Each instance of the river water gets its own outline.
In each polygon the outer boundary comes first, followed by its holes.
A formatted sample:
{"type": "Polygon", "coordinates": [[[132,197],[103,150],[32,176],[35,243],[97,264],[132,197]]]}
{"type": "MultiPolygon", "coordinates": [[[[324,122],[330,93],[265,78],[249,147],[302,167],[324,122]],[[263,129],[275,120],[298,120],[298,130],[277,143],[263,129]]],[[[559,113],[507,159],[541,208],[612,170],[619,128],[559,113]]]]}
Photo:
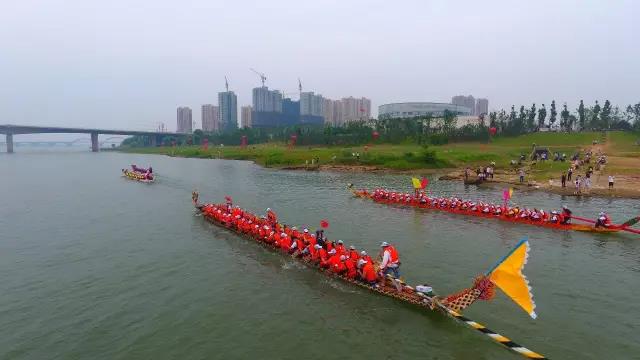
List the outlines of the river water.
{"type": "MultiPolygon", "coordinates": [[[[332,280],[206,222],[195,214],[190,201],[191,190],[198,189],[202,200],[221,201],[224,195],[232,196],[236,204],[259,213],[271,206],[285,223],[316,227],[320,219],[330,220],[329,236],[375,253],[381,240],[396,244],[403,262],[402,273],[409,283],[429,282],[442,295],[470,286],[473,277],[486,270],[524,236],[530,237],[531,253],[525,271],[532,285],[539,319],[533,320],[499,291],[494,301],[475,303],[465,315],[538,352],[556,359],[640,359],[640,240],[637,236],[572,233],[426,211],[388,207],[350,197],[344,186],[351,181],[360,187],[384,186],[404,190],[410,186],[408,176],[275,171],[242,161],[183,159],[149,155],[57,151],[21,152],[0,157],[0,359],[334,359],[357,358],[380,359],[515,359],[520,358],[485,337],[437,313],[431,313],[332,280]],[[156,184],[148,185],[120,178],[120,169],[130,164],[151,165],[158,174],[156,184]]],[[[576,214],[592,216],[605,207],[617,221],[638,214],[637,201],[563,198],[553,194],[515,194],[516,203],[547,208],[568,204],[576,214]]],[[[431,192],[500,200],[500,190],[483,190],[431,179],[431,192]]]]}

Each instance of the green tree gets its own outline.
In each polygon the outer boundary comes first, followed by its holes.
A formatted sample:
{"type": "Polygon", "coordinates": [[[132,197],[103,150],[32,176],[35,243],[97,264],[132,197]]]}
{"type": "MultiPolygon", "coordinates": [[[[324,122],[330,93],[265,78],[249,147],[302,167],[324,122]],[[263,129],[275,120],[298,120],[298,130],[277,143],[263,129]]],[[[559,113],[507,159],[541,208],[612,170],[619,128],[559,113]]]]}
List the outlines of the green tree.
{"type": "Polygon", "coordinates": [[[545,104],[542,104],[542,106],[538,111],[538,129],[543,128],[545,124],[547,113],[545,106],[545,104]]]}
{"type": "Polygon", "coordinates": [[[527,129],[530,131],[535,131],[536,125],[535,121],[537,112],[536,111],[536,107],[535,103],[533,103],[531,109],[528,111],[527,116],[528,114],[527,123],[527,129]]]}
{"type": "Polygon", "coordinates": [[[193,131],[193,143],[196,145],[201,145],[204,134],[202,130],[200,129],[195,129],[197,130],[193,131]]]}
{"type": "Polygon", "coordinates": [[[601,108],[597,100],[595,102],[595,106],[593,107],[591,116],[590,123],[592,129],[596,129],[600,127],[599,120],[599,114],[601,110],[601,108]]]}
{"type": "Polygon", "coordinates": [[[524,106],[521,106],[519,111],[518,120],[518,125],[516,129],[517,130],[519,130],[519,132],[525,132],[529,129],[526,129],[527,119],[527,113],[524,106]]]}
{"type": "Polygon", "coordinates": [[[611,124],[611,113],[612,109],[611,104],[609,100],[606,100],[602,109],[600,117],[600,121],[604,129],[609,129],[611,124]]]}
{"type": "Polygon", "coordinates": [[[550,117],[549,121],[550,123],[549,127],[553,127],[555,122],[556,122],[557,114],[555,100],[553,100],[551,104],[550,115],[550,117]]]}
{"type": "Polygon", "coordinates": [[[489,113],[490,125],[488,126],[492,127],[496,127],[497,125],[497,112],[494,111],[489,113]]]}
{"type": "Polygon", "coordinates": [[[448,110],[445,110],[443,114],[443,131],[446,135],[447,134],[451,133],[454,128],[455,130],[457,119],[457,118],[456,114],[448,110]]]}
{"type": "Polygon", "coordinates": [[[580,130],[584,130],[585,128],[585,109],[584,105],[583,100],[580,100],[580,104],[577,110],[579,118],[579,124],[580,130]]]}
{"type": "Polygon", "coordinates": [[[570,131],[571,129],[569,121],[569,116],[570,114],[567,108],[567,104],[565,102],[563,105],[563,109],[561,113],[561,127],[567,131],[570,131]]]}

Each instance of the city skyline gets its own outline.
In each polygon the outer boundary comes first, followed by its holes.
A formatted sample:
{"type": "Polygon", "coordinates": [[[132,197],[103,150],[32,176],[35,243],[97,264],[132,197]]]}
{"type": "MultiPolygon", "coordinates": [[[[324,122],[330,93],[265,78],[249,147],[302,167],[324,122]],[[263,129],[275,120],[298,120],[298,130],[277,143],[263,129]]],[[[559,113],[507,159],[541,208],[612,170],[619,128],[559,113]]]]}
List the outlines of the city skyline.
{"type": "Polygon", "coordinates": [[[640,49],[633,45],[640,29],[634,15],[640,12],[639,2],[592,2],[586,3],[535,1],[508,4],[467,2],[458,3],[408,1],[402,5],[359,1],[303,4],[287,0],[271,4],[222,3],[194,0],[181,4],[165,1],[159,3],[144,0],[133,5],[120,0],[99,4],[34,0],[36,2],[7,2],[0,16],[1,66],[6,70],[0,85],[0,108],[7,119],[16,124],[142,129],[157,129],[161,122],[173,128],[175,108],[188,103],[194,110],[213,102],[215,91],[224,89],[224,76],[238,96],[238,104],[251,105],[251,89],[261,85],[260,77],[248,69],[255,68],[267,75],[266,85],[286,93],[298,93],[298,77],[305,91],[315,91],[332,100],[348,95],[364,94],[375,103],[371,114],[376,117],[379,104],[414,101],[448,102],[453,95],[463,93],[490,99],[489,110],[508,109],[512,106],[566,102],[573,112],[582,98],[586,104],[607,100],[621,107],[637,102],[637,85],[640,75],[636,70],[640,49]],[[208,21],[211,13],[225,13],[218,21],[208,21]],[[433,56],[433,50],[447,48],[446,56],[433,56]],[[169,29],[166,24],[178,21],[187,25],[169,29]]]}

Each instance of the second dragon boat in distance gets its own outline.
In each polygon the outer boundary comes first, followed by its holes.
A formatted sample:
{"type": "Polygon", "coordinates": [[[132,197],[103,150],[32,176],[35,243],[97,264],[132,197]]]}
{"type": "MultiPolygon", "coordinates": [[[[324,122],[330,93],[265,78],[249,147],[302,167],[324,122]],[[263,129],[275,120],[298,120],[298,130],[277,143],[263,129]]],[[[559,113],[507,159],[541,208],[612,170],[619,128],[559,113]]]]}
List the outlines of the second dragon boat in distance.
{"type": "MultiPolygon", "coordinates": [[[[530,225],[565,230],[599,233],[610,233],[627,232],[640,234],[640,230],[631,227],[640,221],[640,217],[634,217],[621,224],[610,224],[606,223],[601,226],[596,226],[596,221],[572,215],[570,219],[586,222],[582,224],[563,223],[559,220],[551,222],[551,217],[534,219],[527,217],[521,217],[522,212],[519,208],[478,202],[467,201],[453,197],[449,198],[432,198],[422,194],[417,196],[405,193],[388,192],[382,195],[364,190],[353,190],[351,183],[348,188],[355,197],[371,200],[377,203],[398,206],[404,206],[422,209],[441,211],[455,214],[493,219],[514,223],[530,225]],[[484,211],[486,207],[495,207],[494,211],[484,211]]],[[[545,213],[552,216],[555,214],[545,213]]]]}

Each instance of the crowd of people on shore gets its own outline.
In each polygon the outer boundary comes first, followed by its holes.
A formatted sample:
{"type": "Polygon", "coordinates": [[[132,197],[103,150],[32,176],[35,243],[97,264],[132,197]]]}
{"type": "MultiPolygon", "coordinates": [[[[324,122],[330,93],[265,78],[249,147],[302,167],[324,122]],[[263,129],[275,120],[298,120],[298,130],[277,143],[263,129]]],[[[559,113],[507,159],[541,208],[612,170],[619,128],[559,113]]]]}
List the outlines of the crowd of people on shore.
{"type": "MultiPolygon", "coordinates": [[[[451,212],[462,213],[470,215],[488,215],[508,219],[524,221],[543,222],[562,225],[567,225],[571,223],[572,216],[572,212],[567,206],[563,206],[561,210],[546,211],[542,209],[532,208],[534,209],[522,208],[516,205],[510,206],[505,203],[501,204],[496,204],[488,202],[466,200],[456,197],[433,197],[429,196],[423,191],[417,191],[413,194],[409,193],[396,192],[379,188],[370,193],[365,190],[360,190],[360,193],[370,196],[373,200],[378,202],[393,203],[426,208],[433,208],[451,212]]],[[[606,213],[601,212],[595,221],[596,227],[602,226],[608,228],[611,224],[611,219],[606,213]]]]}
{"type": "MultiPolygon", "coordinates": [[[[204,215],[225,226],[294,256],[299,257],[322,268],[352,280],[360,281],[374,287],[388,274],[399,279],[399,271],[400,261],[398,253],[394,246],[386,242],[380,243],[379,264],[365,251],[359,251],[353,246],[346,246],[342,240],[332,241],[326,237],[323,230],[316,230],[314,234],[307,227],[301,230],[278,222],[277,216],[271,209],[267,209],[265,216],[258,216],[233,205],[228,197],[226,204],[205,204],[200,207],[201,211],[204,215]]],[[[194,203],[197,203],[197,195],[194,195],[194,203]]]]}

